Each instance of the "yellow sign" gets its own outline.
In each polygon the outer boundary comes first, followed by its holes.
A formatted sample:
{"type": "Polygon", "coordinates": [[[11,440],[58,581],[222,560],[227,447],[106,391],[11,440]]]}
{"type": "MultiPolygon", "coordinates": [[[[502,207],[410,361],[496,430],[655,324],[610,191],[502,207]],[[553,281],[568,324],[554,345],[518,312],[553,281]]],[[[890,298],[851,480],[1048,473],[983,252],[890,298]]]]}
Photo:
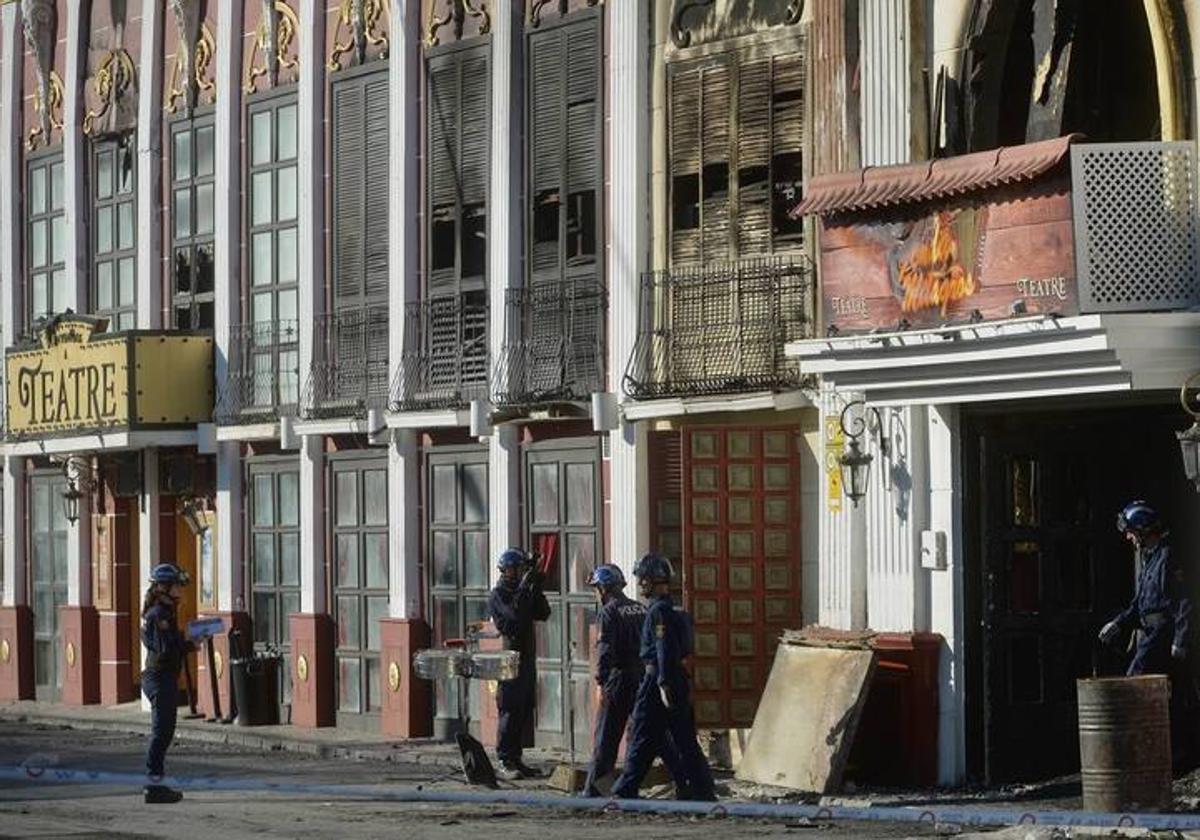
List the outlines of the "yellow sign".
{"type": "Polygon", "coordinates": [[[842,509],[843,496],[840,463],[839,459],[844,447],[844,434],[841,427],[840,415],[825,416],[825,470],[827,501],[827,508],[830,513],[840,513],[842,509]]]}
{"type": "Polygon", "coordinates": [[[400,670],[398,664],[394,661],[389,663],[388,674],[388,684],[390,689],[393,693],[397,692],[400,686],[401,678],[400,670]]]}
{"type": "Polygon", "coordinates": [[[17,438],[74,432],[131,430],[145,426],[192,425],[209,420],[212,408],[212,338],[195,334],[134,331],[107,336],[100,332],[104,321],[74,315],[57,317],[39,336],[39,348],[10,350],[6,353],[8,424],[8,436],[17,438]]]}

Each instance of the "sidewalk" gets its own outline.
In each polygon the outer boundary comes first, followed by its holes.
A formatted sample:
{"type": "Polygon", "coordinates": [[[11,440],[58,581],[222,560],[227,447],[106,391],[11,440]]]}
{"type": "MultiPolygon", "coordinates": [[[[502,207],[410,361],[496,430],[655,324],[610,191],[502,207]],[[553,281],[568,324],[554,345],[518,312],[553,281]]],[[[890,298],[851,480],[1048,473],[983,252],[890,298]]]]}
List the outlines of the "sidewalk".
{"type": "MultiPolygon", "coordinates": [[[[401,763],[457,768],[461,766],[456,744],[428,739],[397,740],[377,733],[351,731],[339,727],[310,728],[282,725],[249,727],[185,718],[186,708],[181,706],[176,732],[176,739],[203,743],[232,745],[264,751],[284,751],[324,758],[401,763]]],[[[149,712],[143,711],[139,700],[113,706],[68,706],[35,701],[19,701],[0,704],[0,720],[89,730],[147,735],[150,730],[149,712]]],[[[536,748],[525,750],[528,763],[550,767],[568,757],[565,751],[536,748]]],[[[581,752],[575,758],[584,763],[588,757],[581,752]]]]}

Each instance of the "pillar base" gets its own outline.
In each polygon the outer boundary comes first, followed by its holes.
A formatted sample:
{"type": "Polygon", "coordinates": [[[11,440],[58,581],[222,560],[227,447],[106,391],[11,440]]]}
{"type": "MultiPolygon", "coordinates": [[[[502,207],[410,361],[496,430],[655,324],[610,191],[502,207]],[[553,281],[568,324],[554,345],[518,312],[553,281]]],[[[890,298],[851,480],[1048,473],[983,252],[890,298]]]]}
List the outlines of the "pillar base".
{"type": "Polygon", "coordinates": [[[382,700],[381,733],[405,738],[428,737],[432,734],[431,682],[416,677],[413,666],[413,655],[418,650],[428,647],[430,640],[430,628],[423,620],[401,619],[384,619],[380,622],[382,653],[381,658],[382,700]]]}
{"type": "MultiPolygon", "coordinates": [[[[249,654],[253,645],[251,620],[247,612],[204,612],[198,618],[221,618],[225,631],[213,636],[213,640],[217,682],[217,695],[220,717],[228,717],[231,709],[232,691],[229,663],[232,658],[249,654]],[[230,635],[231,631],[241,631],[240,649],[236,654],[231,648],[230,635]]],[[[209,719],[216,717],[212,696],[212,681],[209,675],[205,647],[201,644],[196,653],[197,693],[198,697],[197,710],[209,719]]],[[[185,633],[187,628],[181,628],[185,633]]]]}
{"type": "Polygon", "coordinates": [[[289,618],[291,641],[290,663],[292,679],[292,724],[299,727],[320,727],[336,725],[334,697],[334,624],[329,614],[291,614],[289,618]]]}
{"type": "Polygon", "coordinates": [[[33,617],[31,609],[27,606],[0,607],[0,701],[30,700],[35,698],[33,634],[33,617]]]}
{"type": "Polygon", "coordinates": [[[62,678],[62,703],[66,705],[87,705],[100,703],[100,666],[99,615],[96,609],[90,606],[64,606],[59,608],[62,648],[55,654],[61,656],[62,678]]]}
{"type": "Polygon", "coordinates": [[[138,697],[135,675],[140,672],[140,650],[133,647],[130,622],[137,620],[128,613],[106,611],[99,613],[99,658],[100,702],[106,705],[113,705],[130,701],[138,697]]]}

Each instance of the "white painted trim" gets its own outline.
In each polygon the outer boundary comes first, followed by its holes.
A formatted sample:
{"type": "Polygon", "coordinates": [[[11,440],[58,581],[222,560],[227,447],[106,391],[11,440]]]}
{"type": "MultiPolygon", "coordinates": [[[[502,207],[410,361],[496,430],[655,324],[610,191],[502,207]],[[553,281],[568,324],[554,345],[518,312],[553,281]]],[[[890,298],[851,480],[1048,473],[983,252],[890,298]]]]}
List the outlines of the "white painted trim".
{"type": "Polygon", "coordinates": [[[301,611],[307,614],[327,612],[324,561],[325,557],[324,542],[325,535],[324,468],[323,438],[315,435],[300,438],[299,476],[300,492],[301,611]]]}
{"type": "Polygon", "coordinates": [[[437,410],[398,412],[388,412],[386,416],[388,428],[400,429],[447,428],[466,427],[470,425],[470,410],[446,409],[437,410]]]}
{"type": "Polygon", "coordinates": [[[155,447],[147,447],[142,454],[143,478],[138,517],[138,558],[137,573],[141,581],[147,581],[154,566],[160,562],[160,514],[161,500],[159,492],[160,467],[159,450],[155,447]]]}
{"type": "Polygon", "coordinates": [[[67,3],[66,43],[58,46],[65,51],[62,144],[63,149],[65,224],[67,239],[65,250],[65,270],[75,275],[74,291],[65,304],[79,314],[88,312],[89,268],[88,226],[90,218],[90,204],[85,174],[88,143],[81,130],[84,85],[87,77],[86,63],[88,27],[83,19],[85,3],[79,2],[67,3]]]}
{"type": "MultiPolygon", "coordinates": [[[[402,363],[405,342],[407,304],[419,300],[420,238],[420,90],[422,50],[420,31],[420,3],[402,0],[389,0],[392,4],[393,38],[389,56],[389,178],[390,182],[389,199],[389,394],[392,380],[402,363]]],[[[392,421],[389,415],[388,425],[394,428],[392,421]]]]}
{"type": "Polygon", "coordinates": [[[298,361],[301,390],[305,390],[312,373],[316,337],[314,327],[325,309],[325,167],[324,163],[325,69],[324,59],[326,4],[320,0],[301,0],[298,56],[300,71],[297,96],[298,110],[297,128],[298,134],[298,310],[299,332],[298,361]]]}
{"type": "Polygon", "coordinates": [[[243,18],[232,13],[236,4],[226,3],[218,16],[215,72],[217,95],[215,119],[215,243],[214,270],[216,278],[214,316],[214,379],[219,391],[227,380],[229,347],[231,331],[241,318],[241,109],[242,105],[241,72],[243,57],[243,18]]]}
{"type": "Polygon", "coordinates": [[[272,440],[279,438],[279,422],[268,422],[267,423],[249,424],[229,426],[218,426],[216,430],[216,439],[218,443],[236,441],[272,440]]]}
{"type": "Polygon", "coordinates": [[[244,591],[244,558],[242,532],[244,497],[244,477],[240,442],[224,442],[217,445],[216,505],[217,521],[215,552],[218,570],[217,581],[217,606],[221,611],[248,611],[244,591]]]}
{"type": "MultiPolygon", "coordinates": [[[[22,162],[21,130],[22,84],[24,49],[19,22],[20,6],[16,3],[0,7],[0,196],[9,197],[0,204],[0,340],[6,346],[11,345],[23,322],[22,287],[21,279],[23,275],[21,242],[22,212],[23,201],[19,200],[22,162]]],[[[6,411],[6,401],[0,401],[0,411],[6,411]]],[[[0,382],[6,374],[0,370],[0,382]]]]}
{"type": "Polygon", "coordinates": [[[395,434],[388,448],[389,514],[389,617],[417,619],[423,615],[421,597],[420,534],[423,524],[419,514],[419,468],[420,458],[416,431],[402,430],[395,434]]]}
{"type": "Polygon", "coordinates": [[[814,405],[810,397],[799,390],[785,393],[763,392],[714,397],[675,398],[635,402],[627,401],[621,405],[621,412],[626,421],[634,421],[723,412],[739,412],[769,410],[784,411],[810,407],[814,405]]]}
{"type": "Polygon", "coordinates": [[[197,442],[197,433],[195,429],[178,430],[118,432],[88,434],[69,437],[43,439],[0,444],[0,456],[16,457],[71,453],[110,452],[157,447],[184,447],[195,446],[197,442]]]}
{"type": "Polygon", "coordinates": [[[141,17],[141,40],[138,72],[137,187],[137,327],[145,329],[159,328],[162,323],[162,175],[162,141],[163,29],[165,6],[160,0],[142,0],[141,17]]]}
{"type": "Polygon", "coordinates": [[[351,434],[365,435],[377,430],[369,429],[367,419],[337,418],[335,419],[309,420],[297,420],[294,424],[295,434],[302,436],[317,436],[351,434]]]}
{"type": "Polygon", "coordinates": [[[27,579],[28,569],[25,530],[26,487],[25,478],[26,463],[24,458],[7,457],[4,462],[3,485],[3,555],[5,588],[3,592],[3,606],[9,607],[27,604],[27,579]]]}

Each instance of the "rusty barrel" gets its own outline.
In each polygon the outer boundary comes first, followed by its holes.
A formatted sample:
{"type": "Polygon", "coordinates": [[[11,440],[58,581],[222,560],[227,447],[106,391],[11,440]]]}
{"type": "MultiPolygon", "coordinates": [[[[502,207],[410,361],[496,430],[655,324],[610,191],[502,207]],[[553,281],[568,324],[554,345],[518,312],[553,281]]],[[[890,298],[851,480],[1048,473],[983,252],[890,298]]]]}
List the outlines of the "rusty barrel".
{"type": "Polygon", "coordinates": [[[1172,767],[1169,712],[1169,680],[1163,675],[1077,680],[1078,714],[1083,804],[1084,810],[1101,812],[1152,811],[1168,809],[1172,803],[1172,767]]]}

